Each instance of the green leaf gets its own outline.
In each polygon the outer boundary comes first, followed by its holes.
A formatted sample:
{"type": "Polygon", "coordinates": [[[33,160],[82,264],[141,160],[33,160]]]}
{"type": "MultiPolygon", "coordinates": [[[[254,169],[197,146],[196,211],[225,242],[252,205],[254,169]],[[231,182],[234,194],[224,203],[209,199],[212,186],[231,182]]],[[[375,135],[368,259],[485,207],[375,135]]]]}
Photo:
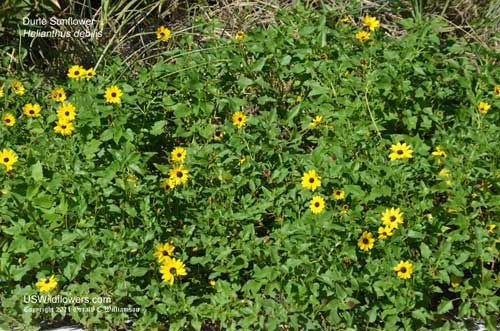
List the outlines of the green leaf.
{"type": "Polygon", "coordinates": [[[157,136],[163,133],[164,133],[164,129],[168,121],[164,120],[159,120],[154,123],[150,131],[151,134],[157,136]]]}
{"type": "Polygon", "coordinates": [[[40,161],[38,161],[38,162],[32,165],[31,170],[32,177],[35,181],[36,182],[42,181],[43,179],[44,178],[42,165],[40,161]]]}
{"type": "Polygon", "coordinates": [[[429,246],[422,242],[420,246],[420,248],[421,254],[424,259],[429,259],[429,258],[431,255],[431,251],[429,247],[429,246]]]}
{"type": "Polygon", "coordinates": [[[443,299],[438,306],[437,311],[438,314],[443,314],[453,309],[453,302],[448,299],[443,299]]]}

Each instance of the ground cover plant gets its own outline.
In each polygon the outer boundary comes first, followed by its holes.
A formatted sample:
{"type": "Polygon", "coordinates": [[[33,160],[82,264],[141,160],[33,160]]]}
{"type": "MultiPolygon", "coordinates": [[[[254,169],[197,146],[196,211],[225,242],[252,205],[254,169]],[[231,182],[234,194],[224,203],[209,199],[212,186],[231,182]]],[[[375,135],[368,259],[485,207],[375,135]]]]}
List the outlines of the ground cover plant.
{"type": "Polygon", "coordinates": [[[1,129],[0,142],[0,295],[1,301],[0,328],[36,329],[43,323],[75,322],[90,330],[126,329],[145,330],[391,330],[464,329],[462,318],[481,318],[492,331],[499,319],[499,212],[500,206],[499,131],[500,80],[497,51],[448,32],[449,22],[436,17],[408,18],[389,22],[403,31],[398,37],[387,33],[377,13],[298,5],[278,11],[272,24],[226,33],[222,21],[200,19],[184,32],[162,24],[148,32],[151,48],[162,50],[144,61],[126,61],[121,56],[103,56],[101,64],[65,63],[63,78],[49,79],[40,73],[6,69],[0,78],[1,129]],[[47,303],[30,301],[34,294],[56,299],[47,303]]]}

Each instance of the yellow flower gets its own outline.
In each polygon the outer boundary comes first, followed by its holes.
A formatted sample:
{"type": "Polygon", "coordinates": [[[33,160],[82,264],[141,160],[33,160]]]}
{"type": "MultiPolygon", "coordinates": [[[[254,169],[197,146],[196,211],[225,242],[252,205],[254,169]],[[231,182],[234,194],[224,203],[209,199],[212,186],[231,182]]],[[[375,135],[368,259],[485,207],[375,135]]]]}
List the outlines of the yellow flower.
{"type": "Polygon", "coordinates": [[[86,71],[82,66],[78,65],[74,65],[68,69],[68,71],[67,76],[76,80],[78,80],[84,76],[86,72],[86,71]]]}
{"type": "Polygon", "coordinates": [[[35,103],[35,104],[28,103],[24,105],[22,109],[24,114],[29,117],[39,117],[40,115],[41,108],[40,105],[35,103]]]}
{"type": "Polygon", "coordinates": [[[183,162],[185,159],[187,155],[187,151],[184,148],[180,147],[176,147],[171,153],[171,157],[172,161],[177,162],[183,162]]]}
{"type": "Polygon", "coordinates": [[[57,118],[61,120],[72,121],[75,119],[76,115],[76,110],[74,105],[70,103],[65,103],[67,104],[63,104],[58,108],[57,113],[57,118]]]}
{"type": "Polygon", "coordinates": [[[300,103],[303,99],[301,95],[297,95],[295,99],[296,104],[297,103],[300,103]]]}
{"type": "Polygon", "coordinates": [[[246,157],[243,155],[242,155],[239,160],[237,164],[239,166],[241,166],[245,161],[246,163],[246,157]]]}
{"type": "Polygon", "coordinates": [[[157,259],[159,263],[163,263],[167,257],[172,256],[176,246],[172,245],[172,242],[168,243],[169,242],[166,243],[157,245],[155,253],[153,255],[158,258],[157,259]]]}
{"type": "Polygon", "coordinates": [[[363,20],[363,25],[364,27],[368,27],[370,31],[374,31],[375,29],[380,27],[380,22],[375,18],[377,17],[372,17],[368,15],[366,15],[363,20]]]}
{"type": "Polygon", "coordinates": [[[310,208],[313,214],[318,214],[324,209],[325,203],[324,199],[320,196],[315,196],[311,199],[310,204],[310,208]]]}
{"type": "Polygon", "coordinates": [[[369,39],[370,35],[370,33],[365,31],[359,31],[355,36],[359,41],[364,42],[369,39]]]}
{"type": "Polygon", "coordinates": [[[446,158],[447,156],[446,152],[441,149],[441,146],[436,146],[435,151],[432,152],[432,156],[435,156],[442,157],[446,158]]]}
{"type": "Polygon", "coordinates": [[[335,200],[340,200],[344,199],[345,195],[345,192],[342,190],[338,189],[333,192],[333,196],[335,200]]]}
{"type": "Polygon", "coordinates": [[[343,17],[340,21],[343,23],[349,23],[350,21],[349,17],[345,16],[347,17],[343,17]]]}
{"type": "Polygon", "coordinates": [[[11,114],[10,113],[6,113],[2,116],[2,120],[5,125],[9,127],[10,127],[14,125],[16,121],[15,117],[11,114]]]}
{"type": "Polygon", "coordinates": [[[3,85],[4,84],[0,85],[0,97],[3,97],[4,95],[3,85]]]}
{"type": "Polygon", "coordinates": [[[242,41],[245,39],[246,35],[246,33],[242,31],[238,31],[235,36],[235,39],[241,42],[242,41]]]}
{"type": "Polygon", "coordinates": [[[482,101],[478,104],[477,109],[480,113],[487,113],[488,111],[491,107],[491,105],[485,102],[482,101]]]}
{"type": "Polygon", "coordinates": [[[310,171],[304,173],[301,179],[302,179],[302,187],[308,189],[309,189],[314,192],[321,184],[321,177],[317,174],[315,170],[308,170],[310,171]]]}
{"type": "Polygon", "coordinates": [[[162,274],[162,278],[165,282],[169,282],[170,285],[173,285],[175,276],[183,276],[187,274],[184,263],[180,260],[174,258],[166,257],[160,269],[160,273],[162,274]]]}
{"type": "Polygon", "coordinates": [[[402,279],[408,279],[410,278],[413,271],[413,264],[408,261],[403,261],[401,260],[399,264],[392,269],[397,272],[397,276],[402,279]]]}
{"type": "Polygon", "coordinates": [[[64,119],[59,119],[54,129],[55,132],[65,136],[71,135],[75,130],[75,128],[72,122],[64,119]]]}
{"type": "Polygon", "coordinates": [[[59,102],[63,102],[66,100],[66,96],[65,91],[62,87],[56,87],[51,93],[51,97],[54,101],[59,102]]]}
{"type": "Polygon", "coordinates": [[[167,178],[169,179],[165,179],[162,183],[162,188],[167,190],[171,190],[172,189],[176,186],[175,182],[176,181],[171,178],[167,178]]]}
{"type": "Polygon", "coordinates": [[[105,98],[107,103],[119,103],[120,101],[120,99],[123,94],[121,90],[118,86],[114,85],[115,86],[108,87],[105,92],[105,98]]]}
{"type": "Polygon", "coordinates": [[[96,76],[96,73],[94,69],[92,68],[90,68],[86,70],[83,76],[84,77],[88,80],[96,76]]]}
{"type": "Polygon", "coordinates": [[[159,26],[156,32],[157,39],[162,41],[166,42],[170,39],[171,35],[171,30],[164,26],[159,26]]]}
{"type": "Polygon", "coordinates": [[[214,287],[216,285],[216,281],[212,279],[210,280],[209,281],[210,286],[214,287]]]}
{"type": "Polygon", "coordinates": [[[490,224],[485,227],[487,228],[485,228],[488,233],[492,233],[496,227],[496,225],[494,224],[490,224]]]}
{"type": "Polygon", "coordinates": [[[236,127],[240,128],[246,124],[247,118],[243,113],[244,112],[238,111],[240,112],[237,112],[232,115],[233,125],[238,126],[236,127]]]}
{"type": "Polygon", "coordinates": [[[450,176],[449,172],[447,168],[442,168],[439,173],[438,175],[441,177],[448,177],[450,176]]]}
{"type": "Polygon", "coordinates": [[[500,85],[495,85],[494,90],[494,94],[498,97],[500,97],[500,85]]]}
{"type": "Polygon", "coordinates": [[[39,288],[40,292],[47,292],[56,287],[57,287],[57,280],[56,280],[54,275],[53,275],[49,277],[51,278],[41,278],[35,285],[39,288]]]}
{"type": "Polygon", "coordinates": [[[316,116],[309,124],[310,127],[317,127],[320,123],[321,125],[322,120],[322,116],[316,116]]]}
{"type": "Polygon", "coordinates": [[[220,141],[222,140],[224,136],[224,132],[222,131],[216,131],[214,136],[214,140],[216,141],[220,141]]]}
{"type": "Polygon", "coordinates": [[[410,146],[405,143],[402,144],[398,142],[396,145],[391,145],[391,149],[392,153],[388,156],[391,160],[404,159],[411,158],[413,157],[412,152],[413,154],[413,151],[410,146]]]}
{"type": "Polygon", "coordinates": [[[13,164],[17,162],[18,158],[17,154],[13,151],[9,149],[4,148],[0,153],[0,164],[3,164],[5,167],[7,172],[11,171],[13,168],[13,164]]]}
{"type": "Polygon", "coordinates": [[[174,182],[175,186],[187,183],[189,176],[189,172],[187,167],[183,165],[178,165],[169,171],[170,177],[174,182]]]}
{"type": "Polygon", "coordinates": [[[342,207],[342,209],[339,213],[340,215],[344,215],[348,213],[349,211],[349,206],[346,204],[345,203],[342,207]]]}
{"type": "Polygon", "coordinates": [[[23,95],[25,91],[25,88],[21,82],[16,80],[13,80],[11,83],[11,87],[14,93],[18,95],[23,95]]]}
{"type": "Polygon", "coordinates": [[[365,231],[361,234],[363,235],[358,239],[358,245],[361,250],[366,252],[367,251],[373,248],[374,244],[373,234],[370,232],[365,231]]]}
{"type": "Polygon", "coordinates": [[[393,229],[397,229],[399,224],[403,224],[404,222],[403,214],[401,213],[400,208],[389,208],[391,209],[387,209],[382,213],[381,220],[382,218],[382,223],[391,230],[393,229]]]}
{"type": "Polygon", "coordinates": [[[386,227],[379,227],[378,230],[378,234],[379,234],[378,238],[382,240],[384,240],[393,235],[394,233],[391,231],[394,229],[388,226],[384,226],[386,227]]]}

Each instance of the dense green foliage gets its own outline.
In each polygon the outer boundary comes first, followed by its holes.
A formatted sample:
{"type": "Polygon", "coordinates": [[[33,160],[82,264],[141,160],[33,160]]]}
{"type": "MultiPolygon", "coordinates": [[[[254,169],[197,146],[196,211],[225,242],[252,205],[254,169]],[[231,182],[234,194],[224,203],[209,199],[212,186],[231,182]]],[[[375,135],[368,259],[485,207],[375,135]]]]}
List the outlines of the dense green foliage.
{"type": "Polygon", "coordinates": [[[457,329],[462,326],[449,316],[483,318],[492,330],[499,316],[499,231],[485,227],[499,224],[500,196],[499,99],[493,88],[500,83],[497,54],[441,33],[446,23],[431,18],[416,26],[413,20],[399,21],[406,35],[396,38],[377,28],[364,43],[354,37],[362,28],[362,17],[354,17],[346,24],[334,13],[309,10],[299,6],[279,13],[276,25],[250,30],[242,41],[218,36],[217,22],[199,23],[197,34],[177,33],[154,66],[129,68],[119,60],[98,69],[96,78],[50,83],[37,74],[2,77],[5,95],[0,98],[1,109],[16,116],[15,126],[1,126],[0,149],[9,148],[20,157],[9,173],[0,165],[0,272],[3,325],[36,325],[38,321],[70,318],[91,330],[124,327],[129,319],[136,330],[197,330],[210,323],[223,330],[378,330],[457,329]],[[115,307],[140,307],[139,313],[80,312],[26,313],[23,296],[38,294],[37,280],[55,274],[59,286],[50,293],[70,297],[110,297],[115,307]],[[54,132],[57,104],[47,97],[55,86],[63,86],[76,109],[75,133],[65,137],[54,132]],[[156,245],[170,241],[176,246],[174,255],[186,264],[187,276],[177,278],[172,286],[162,280],[154,254],[156,245]],[[190,176],[187,184],[164,190],[161,185],[174,165],[170,153],[177,146],[187,149],[186,165],[190,176]],[[387,240],[377,239],[383,211],[400,207],[405,220],[387,240]],[[390,146],[399,142],[411,145],[414,157],[404,160],[389,160],[390,146]],[[313,168],[321,178],[321,185],[313,192],[301,186],[301,176],[313,168]],[[119,104],[107,104],[103,94],[110,85],[118,85],[124,93],[119,104]],[[410,279],[400,279],[393,269],[401,260],[412,262],[414,269],[410,279]],[[357,243],[364,230],[374,233],[374,247],[362,252],[357,243]],[[41,104],[41,118],[22,116],[22,106],[29,102],[41,104]],[[325,198],[325,209],[313,215],[308,203],[315,194],[325,198]],[[21,80],[27,90],[21,97],[10,91],[11,80],[21,80]],[[249,119],[241,129],[233,125],[232,115],[241,110],[249,119]],[[485,114],[476,109],[481,100],[492,106],[485,114]],[[333,190],[344,190],[344,200],[334,200],[333,190]],[[448,156],[432,156],[438,145],[448,156]],[[323,118],[317,127],[309,125],[318,115],[323,118]],[[213,140],[217,130],[225,133],[221,141],[213,140]],[[201,45],[194,35],[207,36],[201,45]]]}

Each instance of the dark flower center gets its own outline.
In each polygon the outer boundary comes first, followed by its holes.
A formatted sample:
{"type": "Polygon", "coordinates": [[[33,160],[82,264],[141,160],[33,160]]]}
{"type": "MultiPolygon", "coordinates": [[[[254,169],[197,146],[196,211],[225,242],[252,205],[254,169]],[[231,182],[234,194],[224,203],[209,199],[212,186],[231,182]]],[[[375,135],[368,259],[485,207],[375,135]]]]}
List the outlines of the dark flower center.
{"type": "Polygon", "coordinates": [[[350,208],[346,205],[344,205],[343,208],[344,210],[348,210],[350,208]]]}
{"type": "Polygon", "coordinates": [[[50,279],[47,278],[45,282],[47,284],[51,283],[50,282],[50,279]]]}
{"type": "Polygon", "coordinates": [[[66,111],[65,114],[67,116],[71,115],[70,114],[69,111],[66,111]]]}
{"type": "Polygon", "coordinates": [[[60,92],[58,95],[58,98],[62,98],[62,94],[60,92]]]}
{"type": "Polygon", "coordinates": [[[336,191],[335,193],[337,196],[341,195],[341,192],[340,191],[336,191]]]}
{"type": "Polygon", "coordinates": [[[369,240],[366,238],[364,238],[362,242],[364,243],[362,244],[366,244],[365,245],[369,243],[369,240]]]}
{"type": "Polygon", "coordinates": [[[404,273],[408,272],[407,271],[406,267],[401,267],[400,270],[400,272],[404,273]]]}
{"type": "Polygon", "coordinates": [[[35,113],[34,110],[30,110],[29,113],[30,114],[34,114],[35,113]]]}
{"type": "Polygon", "coordinates": [[[216,136],[220,137],[222,133],[223,132],[218,131],[217,133],[216,131],[216,136]]]}
{"type": "Polygon", "coordinates": [[[111,95],[113,98],[117,96],[118,95],[114,92],[112,92],[111,95]]]}
{"type": "Polygon", "coordinates": [[[310,178],[309,181],[310,183],[314,183],[315,179],[314,181],[314,178],[310,178]]]}
{"type": "Polygon", "coordinates": [[[400,155],[404,153],[403,152],[402,150],[398,150],[397,153],[398,154],[400,155]]]}
{"type": "Polygon", "coordinates": [[[487,231],[490,231],[491,230],[491,226],[488,225],[486,228],[487,231]]]}
{"type": "Polygon", "coordinates": [[[315,205],[315,207],[319,207],[320,206],[319,202],[316,202],[315,205]]]}
{"type": "Polygon", "coordinates": [[[236,120],[239,122],[243,121],[242,120],[242,118],[240,117],[236,120]]]}
{"type": "Polygon", "coordinates": [[[169,268],[171,269],[169,270],[171,274],[175,275],[176,273],[176,268],[172,267],[173,268],[169,268]]]}
{"type": "Polygon", "coordinates": [[[7,163],[11,160],[7,157],[6,157],[2,160],[6,163],[7,163]]]}
{"type": "Polygon", "coordinates": [[[12,121],[8,118],[4,120],[7,122],[5,123],[9,123],[12,121]]]}
{"type": "Polygon", "coordinates": [[[396,220],[396,216],[392,215],[390,218],[390,221],[394,222],[396,220]]]}
{"type": "Polygon", "coordinates": [[[180,158],[182,155],[181,153],[178,153],[177,156],[178,157],[180,158]]]}
{"type": "Polygon", "coordinates": [[[182,178],[183,177],[183,173],[180,171],[179,170],[176,174],[176,175],[178,178],[182,178]]]}
{"type": "Polygon", "coordinates": [[[79,75],[81,73],[79,71],[75,71],[74,73],[75,75],[79,75]]]}
{"type": "Polygon", "coordinates": [[[67,126],[66,125],[62,125],[61,127],[63,130],[67,128],[67,126]]]}
{"type": "Polygon", "coordinates": [[[162,251],[163,256],[168,256],[168,252],[164,250],[165,251],[162,251]]]}

